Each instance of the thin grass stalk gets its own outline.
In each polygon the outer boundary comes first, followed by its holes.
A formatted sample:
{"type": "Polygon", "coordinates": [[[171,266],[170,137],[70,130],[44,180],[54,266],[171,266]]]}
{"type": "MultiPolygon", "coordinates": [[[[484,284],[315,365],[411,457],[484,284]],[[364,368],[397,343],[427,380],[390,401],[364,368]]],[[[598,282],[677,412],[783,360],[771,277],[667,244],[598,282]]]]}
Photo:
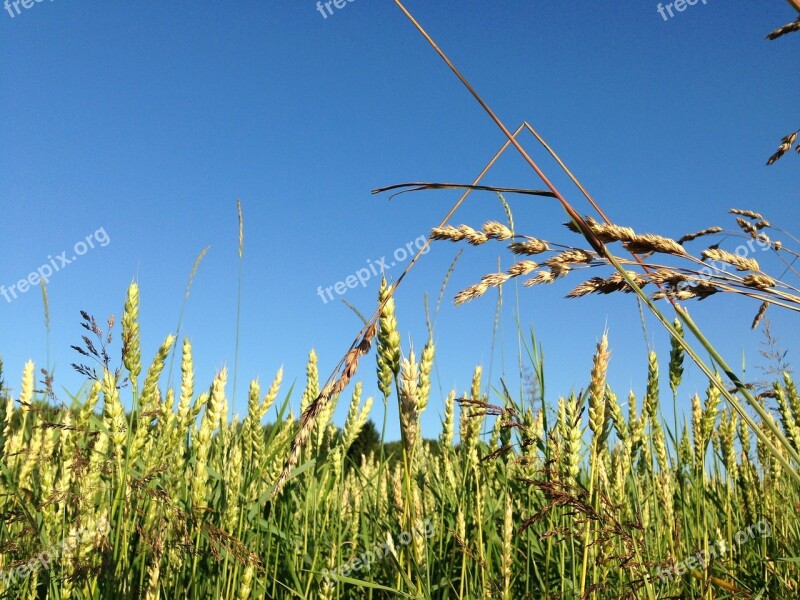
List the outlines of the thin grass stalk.
{"type": "Polygon", "coordinates": [[[46,369],[49,373],[51,371],[50,358],[50,332],[51,334],[50,318],[49,299],[45,282],[42,278],[40,282],[43,304],[43,309],[44,321],[46,332],[46,369]]]}
{"type": "MultiPolygon", "coordinates": [[[[237,198],[237,206],[239,230],[238,235],[238,250],[239,264],[237,290],[236,329],[235,340],[232,403],[234,408],[236,405],[236,395],[238,375],[238,364],[240,333],[241,302],[242,294],[243,266],[244,233],[243,226],[243,219],[242,204],[240,198],[237,198]]],[[[227,420],[227,414],[223,417],[227,420]]]]}
{"type": "MultiPolygon", "coordinates": [[[[178,322],[175,334],[176,338],[180,335],[182,320],[189,297],[192,284],[198,270],[201,262],[210,249],[210,246],[207,246],[200,251],[193,264],[186,286],[184,296],[179,314],[178,322]]],[[[173,348],[173,352],[171,356],[167,379],[167,385],[172,386],[172,372],[175,356],[176,348],[173,348]]]]}

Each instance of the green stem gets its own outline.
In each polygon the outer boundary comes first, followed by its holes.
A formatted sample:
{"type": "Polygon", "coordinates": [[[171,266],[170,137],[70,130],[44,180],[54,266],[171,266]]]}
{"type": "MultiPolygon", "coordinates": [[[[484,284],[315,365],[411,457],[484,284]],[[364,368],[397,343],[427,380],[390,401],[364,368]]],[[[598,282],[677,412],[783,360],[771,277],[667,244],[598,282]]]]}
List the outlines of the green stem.
{"type": "MultiPolygon", "coordinates": [[[[583,553],[581,567],[580,594],[582,598],[585,596],[585,586],[589,556],[589,549],[591,542],[591,519],[587,518],[584,532],[583,549],[583,553]]],[[[594,499],[595,462],[598,458],[597,453],[596,440],[594,437],[591,444],[589,461],[590,469],[588,490],[588,497],[592,507],[596,509],[594,499]]]]}
{"type": "MultiPolygon", "coordinates": [[[[239,344],[240,336],[240,319],[241,307],[242,289],[243,267],[243,256],[240,243],[239,262],[239,268],[237,294],[236,330],[235,343],[233,385],[232,408],[235,412],[236,400],[236,396],[238,369],[239,344]]],[[[226,420],[229,415],[225,415],[226,420]]]]}

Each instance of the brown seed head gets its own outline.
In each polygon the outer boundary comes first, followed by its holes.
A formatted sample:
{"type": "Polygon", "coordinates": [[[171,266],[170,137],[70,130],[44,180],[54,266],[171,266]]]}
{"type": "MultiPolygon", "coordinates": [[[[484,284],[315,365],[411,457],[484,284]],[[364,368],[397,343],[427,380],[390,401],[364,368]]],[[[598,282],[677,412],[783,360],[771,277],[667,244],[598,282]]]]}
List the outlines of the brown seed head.
{"type": "Polygon", "coordinates": [[[458,306],[470,301],[483,295],[490,287],[484,283],[479,283],[465,289],[458,293],[454,298],[454,303],[458,306]]]}
{"type": "Polygon", "coordinates": [[[474,246],[480,245],[488,241],[489,237],[484,233],[476,230],[466,225],[459,225],[459,231],[470,244],[474,246]]]}
{"type": "Polygon", "coordinates": [[[688,281],[689,277],[680,273],[667,269],[660,269],[650,273],[650,280],[657,285],[666,284],[676,285],[680,283],[688,281]]]}
{"type": "Polygon", "coordinates": [[[523,285],[526,287],[529,287],[540,284],[549,284],[556,280],[554,276],[551,272],[545,271],[539,271],[535,276],[525,281],[523,285]]]}
{"type": "Polygon", "coordinates": [[[481,280],[481,284],[484,284],[490,287],[498,287],[505,283],[510,277],[510,276],[504,273],[492,273],[484,276],[481,280]]]}
{"type": "Polygon", "coordinates": [[[753,211],[740,209],[735,209],[731,208],[733,209],[729,209],[729,213],[731,214],[744,216],[752,219],[757,220],[763,219],[763,216],[759,213],[753,211]]]}
{"type": "Polygon", "coordinates": [[[510,239],[513,235],[510,229],[504,225],[496,221],[489,221],[483,225],[483,231],[490,239],[505,240],[510,239]]]}
{"type": "Polygon", "coordinates": [[[700,253],[704,259],[731,264],[739,271],[760,271],[760,267],[758,263],[755,259],[739,257],[738,255],[716,248],[709,248],[700,253]]]}
{"type": "Polygon", "coordinates": [[[449,225],[441,227],[436,227],[431,230],[430,239],[433,240],[448,240],[454,242],[460,241],[464,239],[464,235],[456,228],[449,225]]]}
{"type": "Polygon", "coordinates": [[[748,221],[745,220],[740,217],[736,218],[737,223],[742,230],[746,233],[752,236],[750,237],[756,238],[758,234],[756,227],[748,221]]]}
{"type": "Polygon", "coordinates": [[[549,247],[546,242],[533,238],[527,238],[524,242],[510,243],[509,248],[513,253],[521,255],[533,255],[542,253],[548,251],[549,247]]]}
{"type": "Polygon", "coordinates": [[[768,307],[768,302],[763,302],[760,306],[759,310],[754,319],[751,326],[751,329],[755,330],[764,316],[768,307]]]}
{"type": "Polygon", "coordinates": [[[637,235],[626,244],[627,249],[634,253],[640,253],[657,252],[682,256],[686,254],[686,250],[675,240],[662,236],[651,234],[637,235]]]}
{"type": "Polygon", "coordinates": [[[587,251],[579,249],[575,249],[562,252],[548,259],[544,264],[551,267],[559,265],[590,263],[595,259],[595,255],[587,251]]]}
{"type": "MultiPolygon", "coordinates": [[[[774,40],[782,36],[793,32],[800,31],[800,17],[798,19],[779,28],[771,32],[767,35],[767,39],[774,40]]],[[[796,136],[796,132],[794,135],[796,136]]]]}
{"type": "Polygon", "coordinates": [[[715,234],[723,231],[723,227],[714,226],[697,232],[688,234],[682,237],[678,241],[677,239],[678,243],[682,244],[704,236],[715,234]]]}
{"type": "Polygon", "coordinates": [[[751,274],[743,278],[743,283],[748,286],[757,288],[762,290],[774,287],[776,285],[776,281],[768,276],[759,274],[751,274]]]}
{"type": "Polygon", "coordinates": [[[510,276],[514,277],[522,275],[526,275],[532,272],[540,266],[534,261],[525,260],[517,263],[511,266],[507,271],[510,276]]]}

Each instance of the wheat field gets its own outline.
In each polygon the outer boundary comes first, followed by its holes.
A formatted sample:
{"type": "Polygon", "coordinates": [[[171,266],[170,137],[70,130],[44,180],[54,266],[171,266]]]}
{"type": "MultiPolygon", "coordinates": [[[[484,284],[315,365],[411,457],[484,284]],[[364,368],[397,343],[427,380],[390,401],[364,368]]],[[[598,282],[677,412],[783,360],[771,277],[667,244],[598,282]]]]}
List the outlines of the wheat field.
{"type": "MultiPolygon", "coordinates": [[[[566,598],[791,598],[800,591],[800,488],[710,384],[704,397],[691,397],[691,421],[676,424],[662,416],[681,391],[684,354],[676,343],[666,363],[650,353],[645,397],[618,397],[606,383],[611,342],[603,334],[588,372],[585,393],[561,397],[553,407],[542,403],[544,367],[533,354],[534,383],[521,398],[504,389],[490,404],[477,366],[466,394],[448,393],[439,440],[422,440],[419,421],[429,410],[435,346],[429,339],[418,356],[402,347],[392,298],[385,303],[377,336],[377,382],[384,401],[398,403],[403,443],[356,455],[351,450],[367,424],[373,401],[357,382],[349,394],[335,394],[306,433],[297,462],[280,492],[276,487],[293,439],[307,423],[291,415],[292,390],[285,390],[280,371],[265,390],[251,382],[247,415],[229,419],[227,371],[216,372],[207,388],[199,386],[190,343],[168,336],[149,365],[144,365],[139,341],[138,286],[130,285],[122,316],[122,365],[112,366],[110,327],[84,314],[87,335],[78,351],[101,366],[75,365],[87,373],[87,387],[69,406],[53,407],[46,390],[36,391],[34,363],[25,365],[17,398],[4,392],[0,492],[0,581],[4,598],[566,598]],[[180,353],[181,387],[163,390],[158,381],[171,352],[180,353]],[[338,401],[349,403],[347,421],[341,430],[330,422],[338,401]],[[675,398],[660,399],[661,378],[667,378],[675,398]],[[122,398],[135,408],[126,414],[122,398]]],[[[758,397],[795,449],[800,441],[800,394],[786,372],[758,397]]],[[[304,413],[320,392],[317,356],[311,351],[300,401],[304,413]]]]}

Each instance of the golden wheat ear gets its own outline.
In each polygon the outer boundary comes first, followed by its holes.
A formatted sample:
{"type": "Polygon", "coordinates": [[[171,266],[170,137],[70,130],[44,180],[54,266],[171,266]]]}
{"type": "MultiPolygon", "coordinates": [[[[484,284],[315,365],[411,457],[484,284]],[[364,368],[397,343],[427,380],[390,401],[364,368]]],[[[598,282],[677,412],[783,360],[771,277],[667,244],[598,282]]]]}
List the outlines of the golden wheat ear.
{"type": "MultiPolygon", "coordinates": [[[[781,141],[777,150],[767,161],[767,166],[770,166],[779,160],[785,153],[789,151],[797,138],[799,130],[784,136],[781,141]]],[[[796,149],[800,153],[800,145],[799,144],[796,149]]]]}

